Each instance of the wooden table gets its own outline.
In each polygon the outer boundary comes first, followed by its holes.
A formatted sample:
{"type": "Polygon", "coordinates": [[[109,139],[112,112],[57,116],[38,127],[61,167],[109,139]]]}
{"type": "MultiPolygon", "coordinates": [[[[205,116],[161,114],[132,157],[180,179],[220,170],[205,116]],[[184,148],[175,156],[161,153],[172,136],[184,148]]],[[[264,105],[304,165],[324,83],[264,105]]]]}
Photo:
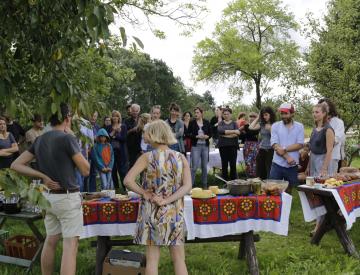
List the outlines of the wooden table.
{"type": "Polygon", "coordinates": [[[2,228],[7,219],[11,219],[21,221],[26,223],[31,230],[38,241],[39,242],[39,246],[33,258],[30,260],[7,256],[3,255],[0,255],[0,262],[5,263],[17,265],[28,268],[26,270],[26,275],[30,272],[33,265],[40,255],[44,242],[44,237],[38,229],[34,223],[35,221],[43,219],[43,217],[41,214],[29,212],[22,212],[15,214],[7,214],[3,212],[0,212],[0,229],[2,228]]]}
{"type": "Polygon", "coordinates": [[[324,234],[333,229],[336,231],[338,238],[346,253],[356,258],[360,258],[354,244],[346,230],[345,220],[339,213],[339,206],[334,197],[332,193],[326,190],[298,186],[297,189],[302,192],[314,194],[319,196],[323,202],[327,212],[321,220],[320,225],[315,233],[311,239],[311,243],[317,245],[319,244],[324,234]]]}
{"type": "MultiPolygon", "coordinates": [[[[186,243],[202,243],[225,242],[239,242],[239,246],[238,259],[246,259],[248,267],[251,275],[259,275],[259,268],[256,253],[255,242],[259,241],[260,239],[259,235],[253,233],[253,231],[249,231],[249,232],[237,235],[231,235],[213,238],[202,239],[198,238],[194,240],[186,240],[186,243]]],[[[90,244],[96,248],[96,268],[95,275],[101,275],[103,268],[103,263],[106,256],[113,246],[129,246],[134,245],[133,239],[115,240],[108,236],[98,236],[96,241],[94,241],[90,244]]]]}

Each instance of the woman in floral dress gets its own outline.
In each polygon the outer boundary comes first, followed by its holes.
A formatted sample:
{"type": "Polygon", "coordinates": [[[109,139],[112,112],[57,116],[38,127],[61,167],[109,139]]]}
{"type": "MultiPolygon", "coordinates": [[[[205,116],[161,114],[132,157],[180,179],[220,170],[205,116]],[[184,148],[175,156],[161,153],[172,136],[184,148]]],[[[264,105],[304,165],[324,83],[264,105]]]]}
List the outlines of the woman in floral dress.
{"type": "Polygon", "coordinates": [[[183,197],[191,188],[191,175],[189,167],[185,157],[180,153],[169,149],[168,145],[173,144],[177,142],[169,126],[163,120],[158,120],[149,124],[145,131],[144,136],[147,142],[152,146],[153,150],[142,155],[137,161],[125,178],[125,184],[128,188],[141,195],[142,199],[137,224],[136,232],[134,242],[138,244],[146,245],[146,256],[147,260],[146,269],[146,275],[158,274],[158,265],[160,257],[160,246],[168,246],[174,265],[175,274],[179,275],[187,274],[185,261],[184,242],[184,204],[183,197]],[[136,184],[135,179],[143,170],[145,175],[144,179],[141,185],[136,184]]]}

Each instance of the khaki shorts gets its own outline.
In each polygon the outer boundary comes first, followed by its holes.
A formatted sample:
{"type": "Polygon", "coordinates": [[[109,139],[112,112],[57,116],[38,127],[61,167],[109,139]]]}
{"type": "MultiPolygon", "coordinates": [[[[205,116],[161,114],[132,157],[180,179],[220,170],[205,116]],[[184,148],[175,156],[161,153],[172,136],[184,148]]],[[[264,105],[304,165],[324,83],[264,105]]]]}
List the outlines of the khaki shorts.
{"type": "Polygon", "coordinates": [[[78,192],[74,193],[62,194],[54,194],[43,192],[46,199],[50,202],[51,208],[46,210],[46,213],[44,221],[47,235],[56,235],[61,233],[63,238],[69,238],[74,237],[81,236],[83,228],[83,222],[82,203],[81,194],[78,192]]]}

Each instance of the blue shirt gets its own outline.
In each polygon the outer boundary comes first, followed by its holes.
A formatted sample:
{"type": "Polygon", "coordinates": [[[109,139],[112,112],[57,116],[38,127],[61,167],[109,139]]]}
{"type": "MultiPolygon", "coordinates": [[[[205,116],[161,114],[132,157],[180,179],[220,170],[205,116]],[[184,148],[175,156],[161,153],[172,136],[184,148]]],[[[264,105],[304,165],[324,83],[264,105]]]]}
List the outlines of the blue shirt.
{"type": "MultiPolygon", "coordinates": [[[[271,132],[271,146],[277,144],[283,148],[287,147],[294,144],[304,144],[304,127],[301,123],[294,121],[292,127],[288,128],[282,121],[278,121],[272,125],[271,132]]],[[[291,167],[283,157],[274,152],[273,162],[281,166],[286,168],[291,167]]],[[[288,152],[288,155],[294,159],[297,164],[299,163],[299,151],[294,151],[292,152],[288,152]]]]}

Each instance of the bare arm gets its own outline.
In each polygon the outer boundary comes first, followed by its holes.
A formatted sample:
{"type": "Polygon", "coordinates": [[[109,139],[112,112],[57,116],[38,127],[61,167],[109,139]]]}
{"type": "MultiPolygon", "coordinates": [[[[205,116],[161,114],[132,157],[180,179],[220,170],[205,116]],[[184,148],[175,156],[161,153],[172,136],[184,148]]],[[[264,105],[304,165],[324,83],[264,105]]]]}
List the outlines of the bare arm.
{"type": "Polygon", "coordinates": [[[12,154],[12,153],[7,152],[3,149],[0,149],[0,156],[5,157],[13,155],[12,154]]]}
{"type": "Polygon", "coordinates": [[[56,182],[49,178],[48,176],[41,172],[34,169],[27,165],[29,163],[34,159],[35,159],[35,156],[31,153],[28,151],[24,151],[11,165],[11,169],[23,175],[35,178],[39,178],[43,180],[44,185],[45,185],[50,189],[56,190],[57,189],[61,189],[60,185],[56,182]]]}
{"type": "Polygon", "coordinates": [[[298,144],[293,144],[288,146],[287,148],[286,146],[286,152],[289,152],[298,151],[303,148],[303,144],[300,144],[296,143],[298,144]]]}
{"type": "Polygon", "coordinates": [[[152,194],[152,190],[146,190],[144,189],[135,182],[136,177],[143,171],[145,170],[148,164],[147,155],[149,153],[145,153],[140,156],[134,165],[127,174],[124,180],[124,183],[127,188],[141,195],[144,199],[148,200],[152,197],[151,192],[152,194]]]}
{"type": "Polygon", "coordinates": [[[259,119],[260,115],[259,114],[249,126],[249,129],[252,130],[258,130],[260,129],[260,125],[258,121],[259,121],[259,119]]]}
{"type": "Polygon", "coordinates": [[[8,153],[12,154],[19,151],[18,144],[16,143],[12,143],[11,147],[9,148],[3,149],[3,151],[8,153]]]}
{"type": "Polygon", "coordinates": [[[90,165],[89,163],[84,157],[81,153],[80,151],[72,156],[72,160],[73,160],[76,166],[80,172],[83,176],[88,176],[90,172],[90,165]]]}

